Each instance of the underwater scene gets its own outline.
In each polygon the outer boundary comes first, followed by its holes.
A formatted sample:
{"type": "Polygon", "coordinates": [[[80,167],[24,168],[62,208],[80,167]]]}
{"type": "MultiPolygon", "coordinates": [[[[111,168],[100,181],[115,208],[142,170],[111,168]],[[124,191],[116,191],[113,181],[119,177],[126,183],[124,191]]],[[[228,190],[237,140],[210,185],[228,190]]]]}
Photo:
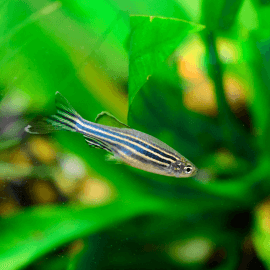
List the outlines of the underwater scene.
{"type": "Polygon", "coordinates": [[[173,270],[221,270],[270,269],[270,15],[270,0],[179,0],[157,1],[105,0],[95,1],[73,0],[0,0],[0,7],[0,249],[0,270],[134,270],[138,269],[173,270]]]}

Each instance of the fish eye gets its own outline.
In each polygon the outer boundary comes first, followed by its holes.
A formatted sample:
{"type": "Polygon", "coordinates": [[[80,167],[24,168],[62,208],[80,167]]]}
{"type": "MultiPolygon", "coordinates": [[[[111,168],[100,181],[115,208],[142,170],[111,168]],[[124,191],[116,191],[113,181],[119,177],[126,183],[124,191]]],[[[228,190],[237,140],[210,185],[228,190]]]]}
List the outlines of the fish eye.
{"type": "Polygon", "coordinates": [[[192,166],[188,165],[184,167],[184,173],[189,174],[192,172],[192,166]]]}

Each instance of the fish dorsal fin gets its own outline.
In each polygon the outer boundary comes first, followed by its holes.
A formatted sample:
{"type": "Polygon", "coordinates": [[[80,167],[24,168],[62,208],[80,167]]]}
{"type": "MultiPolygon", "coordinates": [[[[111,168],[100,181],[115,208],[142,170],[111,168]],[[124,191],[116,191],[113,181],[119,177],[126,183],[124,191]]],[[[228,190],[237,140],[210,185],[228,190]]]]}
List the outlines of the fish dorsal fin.
{"type": "Polygon", "coordinates": [[[130,128],[129,126],[119,121],[119,120],[109,113],[105,111],[104,111],[100,113],[96,116],[95,123],[96,123],[108,126],[120,128],[130,128]]]}
{"type": "Polygon", "coordinates": [[[79,116],[79,115],[71,105],[67,99],[59,92],[57,91],[55,94],[55,101],[57,112],[68,113],[70,113],[75,116],[73,117],[79,116]]]}

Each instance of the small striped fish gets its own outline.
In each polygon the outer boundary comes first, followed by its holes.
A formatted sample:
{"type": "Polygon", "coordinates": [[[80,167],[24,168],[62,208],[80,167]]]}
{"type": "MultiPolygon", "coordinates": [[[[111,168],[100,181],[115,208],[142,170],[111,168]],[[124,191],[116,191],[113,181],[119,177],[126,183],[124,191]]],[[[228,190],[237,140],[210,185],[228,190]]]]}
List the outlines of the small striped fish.
{"type": "Polygon", "coordinates": [[[194,176],[198,169],[189,161],[169,146],[157,139],[149,135],[130,128],[120,128],[103,125],[85,120],[78,114],[64,97],[58,92],[56,92],[56,114],[43,118],[32,125],[28,125],[24,131],[34,134],[44,134],[59,130],[64,130],[81,133],[89,145],[98,148],[104,149],[113,154],[115,158],[120,160],[129,165],[142,170],[158,174],[177,177],[181,178],[194,176]]]}

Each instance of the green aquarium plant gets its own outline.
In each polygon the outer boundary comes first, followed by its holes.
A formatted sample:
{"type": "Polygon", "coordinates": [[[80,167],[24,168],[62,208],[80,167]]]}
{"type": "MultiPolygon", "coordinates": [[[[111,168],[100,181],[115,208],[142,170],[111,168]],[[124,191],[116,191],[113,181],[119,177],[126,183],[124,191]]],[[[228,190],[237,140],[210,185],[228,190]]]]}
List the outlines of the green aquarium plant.
{"type": "Polygon", "coordinates": [[[81,269],[248,269],[270,269],[269,194],[270,190],[269,103],[269,52],[270,32],[269,24],[270,6],[268,1],[164,1],[100,1],[95,3],[83,1],[33,1],[5,0],[0,5],[1,23],[0,36],[1,90],[0,113],[1,119],[0,152],[0,226],[1,230],[0,269],[81,269]],[[105,151],[89,147],[80,134],[62,131],[47,135],[28,135],[23,130],[32,120],[55,113],[54,95],[57,90],[64,95],[83,118],[110,126],[120,123],[155,137],[169,145],[198,167],[198,174],[189,178],[175,178],[140,170],[107,158],[105,151]]]}

